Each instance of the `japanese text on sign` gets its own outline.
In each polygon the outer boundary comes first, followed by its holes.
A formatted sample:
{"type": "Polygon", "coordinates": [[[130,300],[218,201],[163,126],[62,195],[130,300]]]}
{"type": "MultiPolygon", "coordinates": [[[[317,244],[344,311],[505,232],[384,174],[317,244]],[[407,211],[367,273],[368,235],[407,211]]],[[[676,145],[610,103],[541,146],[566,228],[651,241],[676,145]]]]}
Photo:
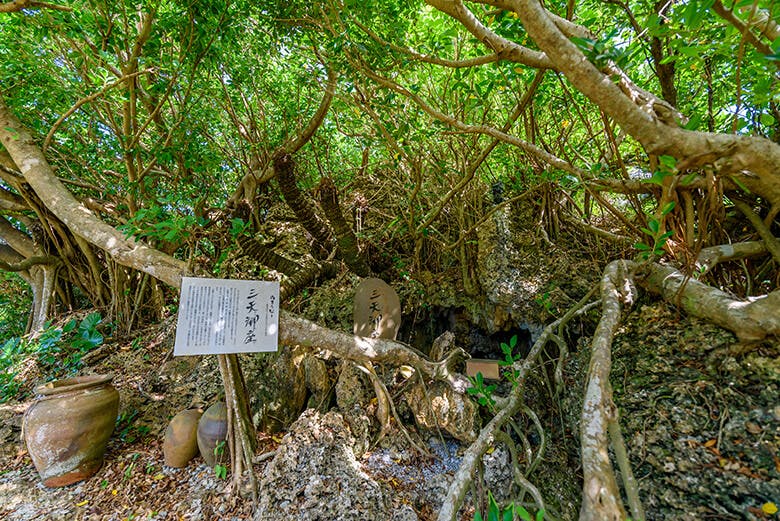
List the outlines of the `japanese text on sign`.
{"type": "Polygon", "coordinates": [[[221,354],[231,353],[276,351],[278,344],[278,316],[279,282],[249,281],[184,277],[182,283],[181,296],[175,342],[174,355],[221,354]]]}

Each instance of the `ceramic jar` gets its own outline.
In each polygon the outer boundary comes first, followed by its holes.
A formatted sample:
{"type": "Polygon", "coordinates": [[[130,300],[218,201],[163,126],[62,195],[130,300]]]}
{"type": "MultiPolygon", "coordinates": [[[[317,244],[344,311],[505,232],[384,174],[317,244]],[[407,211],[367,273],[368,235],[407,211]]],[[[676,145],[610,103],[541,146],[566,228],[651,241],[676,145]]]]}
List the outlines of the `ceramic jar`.
{"type": "Polygon", "coordinates": [[[45,486],[52,487],[64,486],[86,479],[98,471],[102,464],[108,441],[113,431],[118,413],[119,394],[111,384],[113,375],[91,375],[53,381],[36,388],[36,400],[25,413],[23,429],[28,452],[45,486]]]}
{"type": "MultiPolygon", "coordinates": [[[[217,462],[217,458],[214,453],[214,450],[220,441],[225,441],[227,436],[227,410],[224,402],[217,402],[208,408],[202,415],[198,424],[197,437],[198,447],[201,455],[209,466],[213,467],[217,462]]],[[[227,446],[224,446],[223,452],[218,461],[224,464],[228,460],[227,455],[228,453],[227,446]]]]}
{"type": "Polygon", "coordinates": [[[202,409],[189,409],[181,412],[174,416],[170,422],[165,432],[163,447],[164,461],[166,465],[174,467],[183,467],[198,454],[197,433],[199,421],[203,413],[202,409]]]}

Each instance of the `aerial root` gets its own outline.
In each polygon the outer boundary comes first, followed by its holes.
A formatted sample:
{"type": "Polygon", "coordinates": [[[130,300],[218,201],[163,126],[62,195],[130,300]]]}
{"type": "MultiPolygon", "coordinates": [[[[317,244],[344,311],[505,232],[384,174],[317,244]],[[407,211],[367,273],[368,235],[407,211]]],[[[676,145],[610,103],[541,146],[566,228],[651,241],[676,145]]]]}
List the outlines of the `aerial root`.
{"type": "MultiPolygon", "coordinates": [[[[482,429],[477,438],[464,453],[460,466],[448,490],[447,496],[437,517],[437,521],[454,521],[469,489],[473,482],[473,478],[483,456],[496,441],[506,440],[502,428],[511,421],[513,416],[524,407],[522,396],[525,379],[535,364],[543,348],[560,325],[568,323],[573,317],[582,315],[595,307],[598,302],[586,304],[587,300],[583,299],[573,307],[561,318],[546,326],[526,357],[512,366],[517,375],[517,384],[506,399],[496,400],[497,410],[495,415],[482,429]]],[[[534,496],[535,502],[543,504],[537,490],[518,469],[514,469],[515,480],[523,490],[527,490],[534,496]]],[[[531,469],[535,468],[541,458],[537,452],[537,457],[530,461],[531,469]]],[[[530,414],[531,419],[539,430],[541,427],[535,414],[530,414]]],[[[526,453],[527,454],[530,447],[526,440],[526,453]]],[[[547,519],[553,519],[548,514],[547,519]]],[[[531,411],[526,407],[525,412],[531,411]]]]}

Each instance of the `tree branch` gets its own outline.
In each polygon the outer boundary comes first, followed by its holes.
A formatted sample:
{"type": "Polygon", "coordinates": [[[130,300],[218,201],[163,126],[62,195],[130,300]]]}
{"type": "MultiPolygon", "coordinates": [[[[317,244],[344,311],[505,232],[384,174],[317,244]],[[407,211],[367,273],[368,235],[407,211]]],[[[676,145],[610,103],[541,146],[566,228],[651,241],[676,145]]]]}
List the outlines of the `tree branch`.
{"type": "Polygon", "coordinates": [[[0,98],[0,140],[23,175],[25,179],[49,209],[75,234],[79,235],[92,244],[107,251],[118,263],[147,273],[175,287],[180,287],[182,274],[187,271],[186,264],[146,245],[142,242],[127,238],[114,228],[103,222],[75,199],[56,177],[42,152],[30,134],[0,98]]]}
{"type": "Polygon", "coordinates": [[[0,4],[0,13],[8,13],[21,11],[22,9],[29,8],[36,8],[49,9],[70,12],[74,9],[70,7],[57,5],[34,0],[12,0],[12,1],[0,4]]]}
{"type": "Polygon", "coordinates": [[[37,256],[28,258],[16,263],[10,263],[0,260],[0,269],[11,272],[28,271],[31,267],[41,265],[55,265],[62,262],[59,258],[52,256],[37,256]]]}

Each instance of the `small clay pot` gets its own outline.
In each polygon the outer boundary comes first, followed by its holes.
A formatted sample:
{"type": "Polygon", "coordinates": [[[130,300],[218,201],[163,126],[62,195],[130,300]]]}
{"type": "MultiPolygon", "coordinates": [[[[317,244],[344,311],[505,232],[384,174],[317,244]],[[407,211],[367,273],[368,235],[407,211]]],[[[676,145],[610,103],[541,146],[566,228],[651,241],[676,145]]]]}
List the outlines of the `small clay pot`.
{"type": "Polygon", "coordinates": [[[208,408],[201,417],[198,424],[197,435],[197,442],[200,453],[208,465],[212,467],[219,462],[224,464],[228,459],[228,452],[226,444],[222,454],[218,457],[214,454],[214,450],[218,443],[226,440],[227,434],[227,410],[224,402],[217,402],[208,408]]]}
{"type": "Polygon", "coordinates": [[[119,394],[111,384],[112,375],[92,375],[52,381],[36,389],[36,401],[25,413],[23,429],[28,452],[46,487],[60,487],[86,479],[98,471],[101,466],[108,441],[113,431],[118,413],[119,394]]]}
{"type": "Polygon", "coordinates": [[[181,412],[174,416],[166,429],[163,444],[164,464],[173,467],[182,467],[186,466],[188,462],[198,454],[197,433],[198,424],[203,412],[201,409],[189,409],[181,412]]]}

